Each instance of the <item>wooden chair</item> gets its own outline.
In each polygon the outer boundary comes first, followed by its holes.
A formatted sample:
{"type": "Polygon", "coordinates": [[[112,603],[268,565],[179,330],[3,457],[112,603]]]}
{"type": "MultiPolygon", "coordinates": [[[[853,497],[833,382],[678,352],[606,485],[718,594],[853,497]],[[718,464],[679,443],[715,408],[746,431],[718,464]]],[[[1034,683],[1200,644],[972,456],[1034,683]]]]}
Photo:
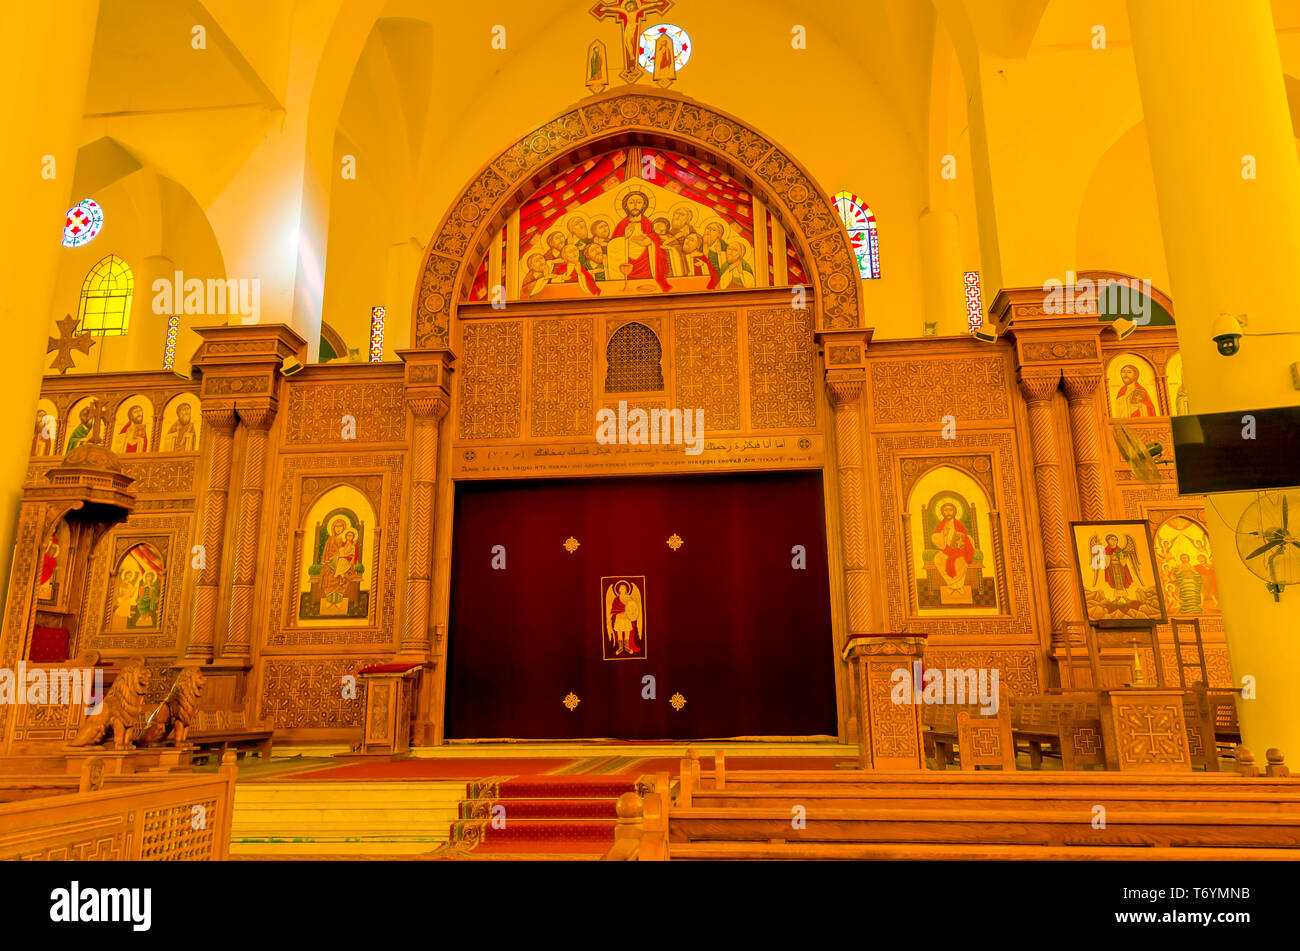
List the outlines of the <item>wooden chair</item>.
{"type": "Polygon", "coordinates": [[[1057,718],[1057,727],[1063,771],[1074,771],[1084,767],[1106,768],[1101,722],[1099,717],[1088,718],[1076,716],[1075,710],[1063,710],[1057,718]]]}
{"type": "Polygon", "coordinates": [[[960,763],[962,770],[974,770],[980,767],[998,767],[1009,772],[1016,769],[1016,751],[1011,728],[1010,712],[1007,704],[999,704],[997,715],[989,717],[976,717],[964,709],[956,714],[960,763]]]}

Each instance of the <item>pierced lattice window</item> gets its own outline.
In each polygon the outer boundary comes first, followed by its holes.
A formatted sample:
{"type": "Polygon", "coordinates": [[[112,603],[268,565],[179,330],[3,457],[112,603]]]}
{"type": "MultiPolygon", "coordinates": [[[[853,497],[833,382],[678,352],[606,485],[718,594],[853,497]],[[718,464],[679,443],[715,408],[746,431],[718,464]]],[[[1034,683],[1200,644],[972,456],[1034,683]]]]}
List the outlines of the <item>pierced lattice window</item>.
{"type": "Polygon", "coordinates": [[[607,347],[607,373],[605,383],[605,392],[636,392],[659,391],[664,389],[661,359],[662,347],[658,338],[650,328],[641,323],[631,322],[619,328],[612,336],[607,347]]]}

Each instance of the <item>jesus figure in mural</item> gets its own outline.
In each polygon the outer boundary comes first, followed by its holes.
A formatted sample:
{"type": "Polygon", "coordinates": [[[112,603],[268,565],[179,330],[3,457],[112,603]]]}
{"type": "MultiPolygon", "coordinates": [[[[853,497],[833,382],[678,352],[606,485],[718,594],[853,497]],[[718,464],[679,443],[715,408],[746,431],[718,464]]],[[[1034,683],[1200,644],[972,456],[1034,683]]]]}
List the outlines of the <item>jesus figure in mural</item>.
{"type": "Polygon", "coordinates": [[[667,279],[670,272],[667,252],[663,246],[661,237],[655,232],[649,219],[645,216],[650,203],[643,192],[634,190],[624,195],[621,204],[625,215],[614,228],[613,239],[621,239],[623,255],[617,269],[624,274],[626,280],[653,280],[660,290],[667,292],[672,289],[667,279]]]}
{"type": "Polygon", "coordinates": [[[967,568],[973,560],[975,552],[972,540],[966,528],[958,518],[956,506],[950,502],[944,502],[940,509],[941,519],[932,534],[932,542],[937,551],[933,563],[945,585],[954,593],[961,593],[966,587],[967,568]]]}

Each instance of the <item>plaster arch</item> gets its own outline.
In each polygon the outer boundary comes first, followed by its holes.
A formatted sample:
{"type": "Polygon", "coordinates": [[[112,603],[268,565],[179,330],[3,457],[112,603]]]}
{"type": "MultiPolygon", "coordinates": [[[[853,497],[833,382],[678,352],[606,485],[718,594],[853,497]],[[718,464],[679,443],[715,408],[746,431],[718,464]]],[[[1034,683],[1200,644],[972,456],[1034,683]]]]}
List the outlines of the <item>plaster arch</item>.
{"type": "Polygon", "coordinates": [[[641,142],[707,159],[736,178],[778,215],[797,247],[812,282],[813,326],[819,330],[865,327],[861,285],[846,232],[828,196],[797,160],[767,137],[735,117],[674,92],[649,88],[622,87],[584,100],[513,142],[487,163],[453,201],[425,250],[412,315],[412,345],[421,349],[447,349],[451,323],[492,235],[533,189],[563,167],[620,145],[641,142]]]}

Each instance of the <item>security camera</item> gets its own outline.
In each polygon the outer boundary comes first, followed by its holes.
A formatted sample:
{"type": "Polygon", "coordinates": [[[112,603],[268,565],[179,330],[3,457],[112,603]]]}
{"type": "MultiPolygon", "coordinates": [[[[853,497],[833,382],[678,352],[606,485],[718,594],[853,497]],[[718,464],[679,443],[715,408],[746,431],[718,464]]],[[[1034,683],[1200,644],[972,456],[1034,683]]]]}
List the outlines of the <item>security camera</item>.
{"type": "Polygon", "coordinates": [[[1242,334],[1242,326],[1240,321],[1232,315],[1224,313],[1217,318],[1212,326],[1212,337],[1220,354],[1224,356],[1233,356],[1239,351],[1242,334]]]}

